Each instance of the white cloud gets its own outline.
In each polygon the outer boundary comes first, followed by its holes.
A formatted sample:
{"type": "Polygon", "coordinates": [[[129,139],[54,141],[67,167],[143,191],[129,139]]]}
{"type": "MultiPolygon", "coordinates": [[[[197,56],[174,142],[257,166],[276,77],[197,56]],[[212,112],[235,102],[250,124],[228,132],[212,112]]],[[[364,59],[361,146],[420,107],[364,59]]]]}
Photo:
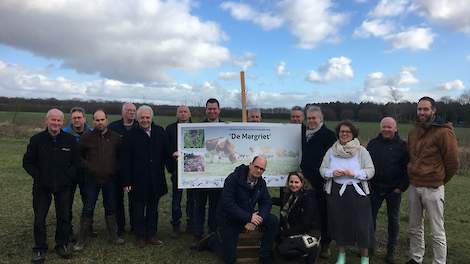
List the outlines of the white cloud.
{"type": "Polygon", "coordinates": [[[338,28],[346,22],[347,16],[343,13],[338,13],[333,11],[333,5],[331,0],[318,0],[314,1],[308,0],[283,0],[279,5],[282,13],[282,17],[286,20],[292,34],[298,38],[298,47],[308,49],[313,48],[323,41],[337,42],[339,38],[338,34],[338,28]]]}
{"type": "Polygon", "coordinates": [[[220,44],[226,39],[225,33],[212,21],[204,21],[191,14],[192,1],[137,0],[132,2],[107,0],[85,2],[74,0],[69,1],[37,0],[10,1],[0,1],[0,43],[17,48],[27,50],[38,56],[57,59],[63,62],[62,67],[74,69],[81,73],[99,74],[103,77],[131,82],[143,82],[169,80],[167,71],[172,69],[195,70],[211,67],[217,67],[230,59],[230,52],[220,44]]]}
{"type": "Polygon", "coordinates": [[[381,0],[369,14],[370,16],[375,17],[383,18],[384,17],[392,17],[397,16],[404,13],[410,1],[406,0],[381,0]]]}
{"type": "Polygon", "coordinates": [[[256,11],[250,6],[246,4],[232,2],[228,2],[223,2],[221,5],[221,9],[230,11],[231,16],[238,20],[246,21],[250,21],[257,25],[261,26],[264,30],[268,31],[280,27],[283,23],[283,18],[273,15],[269,13],[265,13],[256,11]]]}
{"type": "Polygon", "coordinates": [[[366,38],[371,36],[376,37],[383,37],[388,35],[393,32],[395,28],[394,24],[390,21],[384,21],[380,19],[370,19],[372,20],[367,20],[363,21],[360,27],[356,29],[355,30],[353,34],[355,37],[359,37],[366,38]]]}
{"type": "Polygon", "coordinates": [[[354,74],[351,65],[351,61],[349,58],[341,56],[342,57],[334,57],[329,59],[328,62],[322,65],[315,71],[311,71],[307,77],[307,80],[313,82],[324,83],[335,80],[344,79],[349,79],[353,78],[354,74]]]}
{"type": "Polygon", "coordinates": [[[369,101],[383,103],[393,101],[397,102],[403,99],[414,98],[414,97],[410,91],[410,86],[418,83],[420,81],[415,76],[416,68],[410,67],[403,67],[397,75],[388,76],[381,72],[375,72],[368,74],[367,78],[364,83],[363,91],[361,97],[361,101],[369,101]]]}
{"type": "Polygon", "coordinates": [[[460,80],[456,79],[458,80],[449,81],[449,82],[442,83],[436,86],[436,89],[439,90],[446,91],[457,90],[461,90],[465,89],[464,83],[460,80]]]}
{"type": "MultiPolygon", "coordinates": [[[[206,82],[193,85],[181,83],[155,83],[151,84],[135,83],[128,83],[111,79],[98,79],[90,81],[80,82],[66,79],[62,77],[51,78],[42,70],[32,70],[17,65],[7,64],[0,60],[0,95],[10,97],[43,98],[72,99],[77,98],[85,100],[113,100],[175,105],[184,104],[195,106],[203,106],[207,98],[216,96],[221,103],[222,107],[240,107],[240,89],[226,89],[214,82],[206,82]]],[[[251,90],[248,95],[252,104],[261,107],[290,107],[294,104],[304,104],[315,97],[310,94],[304,93],[257,91],[251,90]]]]}
{"type": "Polygon", "coordinates": [[[276,73],[278,77],[284,77],[288,75],[289,75],[289,73],[286,68],[286,63],[283,61],[280,62],[280,63],[276,65],[276,73]]]}
{"type": "Polygon", "coordinates": [[[239,73],[237,72],[220,72],[218,75],[219,79],[226,80],[230,80],[237,79],[239,77],[239,73]]]}
{"type": "Polygon", "coordinates": [[[429,50],[431,45],[434,41],[435,35],[430,28],[424,28],[418,27],[416,28],[409,28],[408,30],[385,36],[384,39],[389,42],[390,42],[394,49],[409,49],[414,51],[419,50],[429,50]]]}
{"type": "Polygon", "coordinates": [[[232,63],[237,66],[241,68],[240,69],[245,71],[250,67],[254,66],[255,64],[256,55],[253,53],[248,52],[243,55],[232,59],[232,63]]]}
{"type": "Polygon", "coordinates": [[[337,42],[339,38],[337,29],[345,23],[347,16],[343,13],[334,12],[332,0],[283,0],[277,4],[275,12],[271,13],[261,12],[255,10],[250,6],[246,4],[227,2],[222,3],[221,7],[225,10],[229,10],[231,15],[236,19],[241,20],[250,21],[260,26],[265,30],[270,30],[279,27],[283,25],[287,25],[290,31],[298,40],[297,47],[308,49],[313,48],[323,41],[337,42]]]}
{"type": "Polygon", "coordinates": [[[412,8],[420,15],[425,17],[431,21],[445,25],[455,30],[469,34],[470,34],[470,6],[468,0],[415,0],[412,8]]]}

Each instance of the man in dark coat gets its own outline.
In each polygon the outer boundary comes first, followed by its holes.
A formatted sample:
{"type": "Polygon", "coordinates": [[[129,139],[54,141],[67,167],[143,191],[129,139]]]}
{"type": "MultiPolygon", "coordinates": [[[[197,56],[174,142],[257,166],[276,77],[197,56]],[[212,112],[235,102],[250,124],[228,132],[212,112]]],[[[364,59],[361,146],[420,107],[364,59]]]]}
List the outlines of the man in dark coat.
{"type": "MultiPolygon", "coordinates": [[[[221,193],[221,189],[211,188],[207,188],[205,189],[194,189],[193,193],[195,202],[194,204],[193,227],[193,231],[195,238],[195,242],[199,241],[202,237],[204,233],[204,225],[205,217],[206,205],[208,202],[208,215],[207,219],[209,232],[207,233],[215,232],[217,223],[216,220],[216,216],[217,204],[220,198],[221,193]]],[[[217,99],[211,98],[206,101],[206,107],[205,111],[206,117],[203,122],[224,122],[220,118],[220,105],[217,99]]],[[[191,247],[192,248],[196,247],[196,242],[191,247]]]]}
{"type": "Polygon", "coordinates": [[[87,239],[88,231],[92,221],[95,207],[100,192],[101,190],[105,212],[105,220],[110,240],[115,244],[123,244],[124,240],[118,236],[115,214],[115,188],[117,174],[119,167],[119,150],[121,142],[121,136],[107,128],[107,114],[102,110],[97,110],[93,115],[94,130],[83,136],[80,142],[80,153],[85,173],[84,189],[86,194],[85,203],[83,206],[80,222],[80,230],[78,240],[73,249],[80,252],[83,248],[87,239]]]}
{"type": "Polygon", "coordinates": [[[263,231],[260,252],[260,263],[273,263],[272,252],[273,243],[278,231],[278,220],[276,216],[270,213],[272,205],[271,199],[265,181],[262,176],[266,168],[267,162],[266,158],[262,156],[256,156],[249,165],[239,165],[225,180],[221,198],[217,208],[217,232],[212,234],[201,241],[199,245],[201,251],[204,247],[203,242],[207,240],[209,248],[222,258],[225,263],[236,263],[236,252],[240,232],[251,232],[259,228],[263,231]]]}
{"type": "MultiPolygon", "coordinates": [[[[388,237],[386,261],[389,263],[395,263],[394,258],[395,249],[397,244],[399,232],[399,218],[401,198],[401,194],[406,191],[409,185],[407,171],[408,155],[406,143],[398,136],[396,121],[390,117],[384,117],[380,123],[380,131],[379,135],[368,143],[367,148],[373,161],[375,169],[375,175],[371,180],[371,204],[374,227],[375,231],[377,215],[383,201],[385,200],[387,205],[388,227],[388,237]]],[[[372,246],[373,252],[375,245],[372,246]]]]}
{"type": "MultiPolygon", "coordinates": [[[[133,103],[124,103],[122,106],[122,112],[121,114],[122,118],[113,122],[109,124],[108,129],[109,129],[117,133],[122,137],[130,130],[134,128],[138,127],[138,123],[135,119],[136,107],[133,103]]],[[[118,227],[118,234],[121,235],[125,230],[125,226],[126,222],[124,204],[124,192],[120,182],[120,173],[118,173],[118,177],[116,177],[115,206],[116,219],[118,227]]],[[[128,206],[129,222],[132,231],[133,221],[133,192],[128,192],[128,206]]]]}
{"type": "MultiPolygon", "coordinates": [[[[174,159],[172,161],[169,167],[169,170],[171,174],[172,187],[171,218],[171,223],[173,227],[173,232],[172,237],[175,238],[179,237],[180,233],[180,221],[182,216],[181,203],[183,191],[182,189],[178,189],[178,176],[176,160],[177,156],[177,142],[178,138],[177,133],[177,127],[178,123],[187,123],[191,122],[191,113],[189,107],[185,105],[180,105],[177,109],[176,117],[177,121],[171,124],[166,127],[166,132],[169,138],[170,149],[174,159]]],[[[186,195],[186,208],[187,226],[186,230],[192,232],[192,226],[194,205],[193,190],[187,188],[186,195]]]]}
{"type": "Polygon", "coordinates": [[[68,245],[70,232],[70,223],[69,208],[71,187],[73,180],[76,176],[76,172],[79,165],[79,155],[77,142],[73,136],[61,130],[64,122],[64,113],[57,109],[52,109],[47,112],[46,121],[47,129],[31,137],[26,152],[23,157],[23,167],[33,178],[33,189],[34,233],[34,245],[33,250],[32,263],[43,263],[45,259],[45,254],[48,248],[46,234],[46,219],[53,195],[54,198],[57,222],[55,239],[56,243],[55,249],[57,254],[64,258],[71,258],[72,255],[68,245]]]}
{"type": "Polygon", "coordinates": [[[323,187],[325,182],[319,171],[324,156],[327,151],[336,141],[336,136],[334,132],[327,128],[324,122],[323,114],[320,107],[311,105],[306,109],[307,121],[307,126],[302,131],[302,157],[300,166],[306,178],[315,190],[316,198],[318,205],[321,221],[321,240],[320,257],[324,258],[328,258],[330,254],[329,247],[331,240],[328,233],[326,201],[326,195],[323,187]]]}
{"type": "Polygon", "coordinates": [[[151,107],[144,105],[137,110],[137,119],[140,126],[131,130],[123,137],[121,157],[122,173],[122,185],[125,192],[134,192],[134,229],[137,240],[137,247],[144,247],[146,243],[153,245],[161,245],[162,241],[157,239],[156,235],[158,219],[158,205],[160,197],[167,193],[167,186],[165,176],[165,166],[172,158],[169,147],[168,138],[166,133],[162,127],[156,125],[152,123],[153,111],[151,107]]]}

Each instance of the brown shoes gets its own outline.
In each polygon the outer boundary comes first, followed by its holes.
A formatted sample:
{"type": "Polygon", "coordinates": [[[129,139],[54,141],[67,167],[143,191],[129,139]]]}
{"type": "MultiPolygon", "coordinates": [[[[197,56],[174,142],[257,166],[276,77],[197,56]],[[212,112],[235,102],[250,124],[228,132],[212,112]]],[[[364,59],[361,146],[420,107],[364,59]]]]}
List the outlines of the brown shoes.
{"type": "Polygon", "coordinates": [[[163,242],[162,241],[157,239],[158,238],[154,237],[152,238],[147,240],[147,243],[151,245],[154,245],[159,246],[163,245],[163,242]]]}
{"type": "Polygon", "coordinates": [[[146,244],[146,241],[142,239],[138,239],[136,242],[137,247],[140,248],[144,248],[146,244]]]}

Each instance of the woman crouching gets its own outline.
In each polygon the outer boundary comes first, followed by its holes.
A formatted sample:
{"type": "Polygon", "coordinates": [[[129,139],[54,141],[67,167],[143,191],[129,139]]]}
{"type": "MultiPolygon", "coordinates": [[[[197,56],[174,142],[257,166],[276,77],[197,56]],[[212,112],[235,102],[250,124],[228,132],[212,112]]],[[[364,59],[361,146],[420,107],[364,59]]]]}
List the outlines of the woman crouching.
{"type": "Polygon", "coordinates": [[[304,175],[300,172],[292,172],[287,175],[286,188],[280,215],[280,229],[278,250],[281,255],[287,258],[305,257],[306,263],[311,264],[315,263],[319,245],[320,223],[314,191],[310,189],[306,189],[304,175]]]}

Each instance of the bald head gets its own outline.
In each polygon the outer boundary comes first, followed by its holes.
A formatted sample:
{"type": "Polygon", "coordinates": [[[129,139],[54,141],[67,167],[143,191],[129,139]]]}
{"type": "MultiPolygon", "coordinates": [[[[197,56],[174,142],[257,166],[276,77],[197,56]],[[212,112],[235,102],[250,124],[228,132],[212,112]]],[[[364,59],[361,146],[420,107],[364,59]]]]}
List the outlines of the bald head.
{"type": "Polygon", "coordinates": [[[386,139],[392,139],[397,131],[397,124],[394,118],[390,117],[385,117],[381,120],[380,125],[380,133],[381,133],[383,138],[386,139]]]}
{"type": "Polygon", "coordinates": [[[185,105],[180,105],[177,109],[176,117],[178,121],[178,122],[183,123],[189,122],[189,121],[191,117],[191,113],[189,107],[185,105]]]}

